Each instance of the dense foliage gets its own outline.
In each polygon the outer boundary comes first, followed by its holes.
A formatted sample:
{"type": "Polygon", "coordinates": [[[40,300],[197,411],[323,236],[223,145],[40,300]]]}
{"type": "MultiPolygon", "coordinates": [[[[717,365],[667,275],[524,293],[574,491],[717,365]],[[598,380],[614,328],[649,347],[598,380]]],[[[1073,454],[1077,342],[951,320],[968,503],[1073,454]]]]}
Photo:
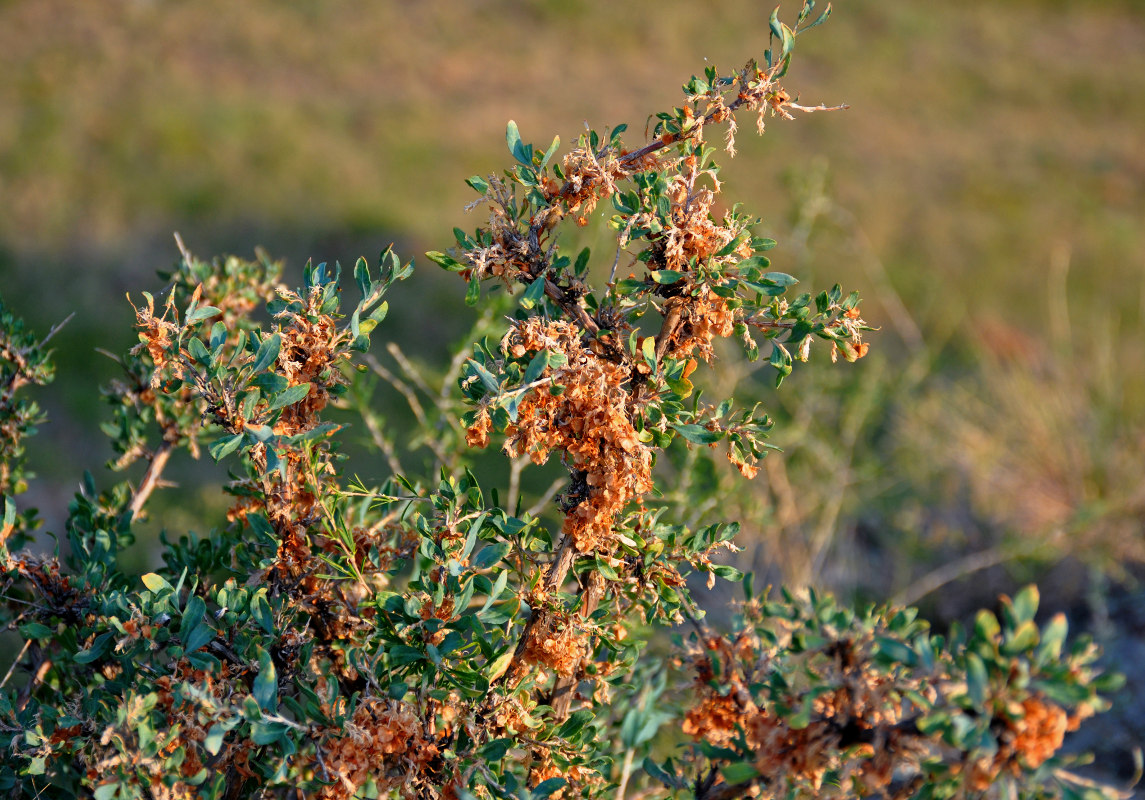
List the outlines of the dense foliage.
{"type": "Polygon", "coordinates": [[[1063,768],[1064,732],[1107,704],[1091,644],[1066,645],[1064,618],[1036,626],[1037,591],[1028,588],[964,630],[937,637],[909,609],[848,609],[810,591],[762,596],[727,561],[737,524],[682,525],[707,488],[696,460],[718,452],[749,479],[766,453],[770,419],[757,408],[737,409],[729,396],[705,400],[700,387],[721,340],[739,342],[752,362],[763,352],[778,384],[815,348],[854,362],[868,351],[857,296],[840,288],[794,295],[795,277],[772,270],[751,215],[719,205],[719,167],[707,135],[722,125],[723,148],[733,153],[737,112],[753,114],[760,133],[767,119],[811,111],[783,88],[796,36],[827,19],[806,4],[793,27],[771,19],[772,46],[762,62],[724,76],[711,67],[685,84],[685,104],[654,117],[648,144],[626,149],[623,127],[586,133],[562,156],[558,139],[542,152],[507,128],[511,170],[468,180],[488,221],[428,258],[467,280],[466,302],[492,307],[436,390],[410,364],[404,381],[367,354],[388,309],[386,294],[413,271],[388,249],[373,270],[362,259],[352,271],[358,303],[346,313],[338,267],[307,266],[300,289],[287,289],[273,261],[199,260],[185,250],[159,300],[147,293],[135,308],[140,344],[120,358],[124,376],[108,389],[116,470],[144,461],[142,477],[101,491],[89,473],[69,509],[65,544],[49,557],[28,549],[37,519],[13,499],[25,487],[22,442],[43,416],[16,391],[52,378],[45,346],[3,310],[2,354],[3,619],[22,641],[0,693],[0,787],[15,796],[178,797],[429,797],[820,796],[950,797],[1000,790],[1031,797],[1091,791],[1063,768]],[[118,560],[174,452],[203,450],[231,467],[227,523],[164,540],[162,569],[139,577],[122,572],[118,560]],[[406,471],[361,383],[356,367],[382,375],[404,393],[434,456],[430,472],[406,471]],[[354,408],[395,473],[383,480],[348,475],[328,409],[354,408]],[[617,247],[610,266],[562,252],[557,232],[567,221],[583,227],[602,203],[610,203],[617,247]],[[744,583],[731,631],[710,628],[692,596],[689,577],[744,583]],[[521,472],[556,456],[567,476],[555,493],[557,520],[522,501],[521,472]],[[472,468],[474,453],[496,440],[512,464],[510,486],[484,490],[472,468]]]}

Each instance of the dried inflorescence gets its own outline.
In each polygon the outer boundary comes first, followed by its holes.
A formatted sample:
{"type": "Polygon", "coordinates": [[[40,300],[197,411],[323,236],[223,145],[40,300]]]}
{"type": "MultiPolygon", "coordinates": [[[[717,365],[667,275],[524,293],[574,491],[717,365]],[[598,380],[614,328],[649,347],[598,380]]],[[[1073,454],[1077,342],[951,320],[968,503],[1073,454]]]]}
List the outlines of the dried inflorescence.
{"type": "MultiPolygon", "coordinates": [[[[630,372],[624,367],[596,356],[582,344],[579,329],[572,323],[531,318],[515,325],[502,342],[502,349],[508,357],[528,359],[532,355],[544,351],[565,356],[564,366],[546,368],[545,377],[564,388],[561,394],[553,394],[546,385],[527,391],[518,406],[516,422],[507,429],[505,451],[515,456],[528,454],[535,464],[545,463],[551,451],[558,450],[569,469],[584,473],[585,492],[568,509],[563,527],[579,552],[610,551],[615,545],[612,537],[615,514],[651,490],[651,449],[641,442],[631,420],[633,399],[626,387],[630,372]]],[[[488,420],[480,416],[466,437],[476,442],[487,438],[488,420]]]]}
{"type": "MultiPolygon", "coordinates": [[[[708,641],[709,652],[697,661],[696,701],[683,720],[682,732],[720,747],[734,747],[740,736],[754,755],[753,764],[761,778],[764,797],[783,797],[789,787],[804,786],[818,793],[849,795],[850,777],[865,795],[887,788],[895,770],[927,752],[896,726],[902,721],[902,705],[897,688],[888,677],[860,662],[851,668],[834,668],[816,677],[818,682],[836,688],[813,699],[811,717],[800,722],[779,713],[768,703],[761,703],[752,692],[748,671],[768,655],[760,643],[744,633],[733,645],[717,637],[708,641]],[[713,687],[713,657],[719,662],[721,688],[713,687]],[[837,772],[841,779],[832,786],[823,785],[828,772],[837,772]]],[[[777,700],[797,706],[802,701],[794,695],[777,700]]]]}
{"type": "Polygon", "coordinates": [[[179,361],[173,347],[181,329],[173,303],[173,296],[169,297],[162,314],[156,317],[154,299],[147,295],[145,307],[133,307],[136,315],[136,326],[140,341],[131,354],[136,354],[145,349],[150,358],[153,369],[150,380],[152,389],[157,389],[166,377],[183,377],[185,369],[179,361]],[[169,365],[173,366],[170,376],[167,371],[169,365]]]}
{"type": "Polygon", "coordinates": [[[576,623],[569,615],[539,607],[525,635],[520,658],[526,663],[548,667],[561,676],[571,676],[590,653],[588,636],[576,627],[576,623]]]}
{"type": "Polygon", "coordinates": [[[440,759],[440,748],[436,741],[426,736],[418,717],[412,708],[404,702],[371,697],[363,699],[349,720],[340,728],[327,730],[319,745],[320,759],[319,764],[332,782],[323,788],[318,796],[326,800],[352,799],[368,781],[373,780],[381,792],[399,788],[403,797],[416,797],[431,763],[440,759]]]}
{"type": "Polygon", "coordinates": [[[596,772],[590,769],[573,764],[563,769],[554,763],[551,758],[545,757],[542,763],[530,769],[528,781],[530,787],[534,788],[547,780],[554,778],[563,778],[566,782],[566,786],[549,795],[554,800],[561,800],[579,795],[588,786],[597,786],[604,783],[602,777],[596,772]]]}
{"type": "Polygon", "coordinates": [[[334,318],[321,312],[323,294],[320,287],[314,287],[304,301],[294,293],[280,289],[278,295],[293,305],[302,304],[301,308],[295,311],[290,306],[275,317],[281,324],[281,349],[275,365],[276,371],[287,379],[289,387],[309,383],[310,391],[304,399],[286,407],[275,426],[275,433],[289,436],[308,430],[317,423],[319,414],[329,402],[332,388],[347,382],[337,366],[348,357],[347,347],[349,343],[345,331],[339,329],[334,318]]]}
{"type": "Polygon", "coordinates": [[[1079,718],[1069,716],[1066,711],[1039,695],[1033,695],[1015,704],[997,720],[1001,729],[998,739],[998,747],[996,753],[977,758],[964,765],[969,784],[975,791],[983,791],[991,786],[1004,771],[1018,777],[1025,769],[1035,769],[1055,755],[1062,746],[1066,732],[1078,728],[1079,718]]]}
{"type": "Polygon", "coordinates": [[[822,796],[912,796],[924,774],[924,761],[938,759],[972,791],[985,791],[1004,773],[1018,777],[1044,764],[1060,751],[1066,731],[1074,729],[1089,707],[1082,704],[1074,717],[1042,695],[1009,687],[1013,700],[1000,693],[986,699],[986,719],[997,746],[987,750],[952,746],[941,729],[922,725],[928,709],[965,689],[964,679],[942,668],[919,674],[879,666],[876,661],[877,633],[837,639],[797,658],[800,684],[809,681],[809,691],[767,688],[788,685],[766,678],[792,646],[789,627],[781,623],[769,646],[747,631],[733,641],[709,634],[695,660],[695,697],[682,722],[683,733],[720,748],[741,749],[756,772],[753,791],[764,797],[783,797],[788,790],[801,787],[822,796]]]}
{"type": "Polygon", "coordinates": [[[581,146],[570,151],[562,160],[562,172],[566,177],[566,182],[555,195],[556,202],[563,203],[567,213],[574,215],[578,226],[584,226],[587,222],[587,217],[596,207],[598,202],[616,193],[618,184],[638,172],[657,169],[664,165],[653,152],[637,156],[607,146],[597,153],[591,147],[581,146]]]}

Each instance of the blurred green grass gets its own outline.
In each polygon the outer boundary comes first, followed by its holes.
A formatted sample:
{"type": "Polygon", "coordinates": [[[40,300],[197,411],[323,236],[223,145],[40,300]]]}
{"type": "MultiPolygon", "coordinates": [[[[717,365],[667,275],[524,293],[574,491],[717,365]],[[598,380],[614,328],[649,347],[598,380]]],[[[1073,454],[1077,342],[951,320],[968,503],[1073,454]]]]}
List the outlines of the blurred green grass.
{"type": "MultiPolygon", "coordinates": [[[[787,577],[853,586],[838,575],[846,536],[878,529],[874,544],[903,558],[885,592],[902,590],[926,568],[958,551],[1068,529],[1112,507],[1131,526],[1140,490],[1124,466],[1141,453],[1145,411],[1145,146],[1145,14],[1141,3],[979,2],[908,4],[856,0],[840,4],[830,24],[801,39],[789,87],[810,103],[850,103],[850,111],[771,121],[762,140],[742,129],[724,195],[758,211],[781,244],[775,263],[814,282],[839,281],[864,293],[884,365],[845,367],[845,375],[795,378],[786,397],[748,385],[793,425],[777,434],[794,481],[822,484],[808,451],[842,452],[830,409],[865,393],[877,399],[853,432],[843,501],[831,518],[831,559],[776,566],[787,577]],[[1050,515],[1003,513],[1004,499],[1037,485],[1062,507],[1050,515]],[[1032,474],[989,491],[1001,454],[1018,453],[1032,474]],[[1029,411],[1058,396],[1074,417],[1031,429],[1029,411]]],[[[437,3],[122,0],[95,4],[9,0],[0,9],[0,275],[6,300],[44,329],[75,309],[78,316],[58,339],[63,392],[38,466],[50,481],[72,483],[75,462],[100,463],[107,455],[87,432],[102,413],[92,388],[113,375],[113,365],[91,356],[92,342],[116,351],[131,343],[125,293],[155,286],[151,271],[176,257],[169,233],[177,228],[195,252],[249,251],[260,243],[292,264],[373,254],[393,238],[407,255],[448,245],[450,227],[476,224],[461,211],[470,194],[460,178],[504,166],[503,124],[515,118],[527,139],[572,141],[584,126],[628,122],[638,134],[647,114],[678,102],[681,82],[710,62],[730,70],[766,48],[768,8],[747,1],[602,4],[532,0],[437,3]]],[[[457,288],[425,267],[391,328],[417,354],[433,361],[466,323],[457,288]]],[[[1106,554],[1109,565],[1138,550],[1142,532],[1119,526],[1093,551],[1091,537],[1077,555],[1106,554]]],[[[776,505],[774,476],[760,483],[759,528],[776,505]]],[[[1059,536],[1047,559],[1059,559],[1074,539],[1059,536]]],[[[805,497],[808,508],[834,508],[827,498],[805,497]]]]}

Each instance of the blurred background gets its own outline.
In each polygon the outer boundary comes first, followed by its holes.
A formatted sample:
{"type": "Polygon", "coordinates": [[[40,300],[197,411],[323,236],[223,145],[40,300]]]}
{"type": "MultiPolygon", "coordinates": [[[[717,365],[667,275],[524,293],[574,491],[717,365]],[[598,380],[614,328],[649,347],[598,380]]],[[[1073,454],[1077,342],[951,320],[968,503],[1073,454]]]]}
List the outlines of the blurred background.
{"type": "MultiPolygon", "coordinates": [[[[764,402],[777,421],[774,443],[782,447],[748,489],[718,471],[708,475],[722,514],[744,522],[742,565],[769,582],[826,587],[850,598],[915,602],[941,627],[1031,580],[1041,584],[1045,615],[1061,610],[1106,646],[1109,663],[1130,676],[1116,709],[1080,734],[1109,776],[1129,775],[1132,748],[1145,742],[1145,417],[1145,3],[1034,0],[909,3],[839,0],[830,23],[800,39],[788,87],[808,105],[849,103],[848,111],[770,121],[763,139],[741,126],[738,157],[725,165],[725,197],[763,216],[760,232],[780,240],[772,262],[817,290],[837,281],[864,294],[864,317],[879,328],[868,358],[830,368],[822,351],[774,393],[771,375],[729,357],[717,390],[764,402]]],[[[200,256],[264,248],[287,263],[287,282],[298,283],[305,260],[352,262],[393,242],[404,257],[451,245],[450,228],[481,224],[462,210],[472,195],[461,179],[505,167],[504,123],[515,118],[527,142],[573,141],[587,122],[597,128],[628,122],[636,141],[649,114],[680,102],[679,85],[711,63],[729,71],[766,49],[769,5],[735,0],[592,3],[573,0],[345,1],[8,0],[0,3],[0,294],[41,333],[75,311],[56,339],[58,381],[37,396],[53,417],[30,450],[39,480],[28,496],[57,531],[85,465],[106,485],[116,479],[100,467],[112,455],[97,427],[108,416],[97,387],[116,376],[116,365],[93,348],[121,351],[135,342],[125,292],[162,288],[154,272],[177,261],[173,230],[200,256]]],[[[424,260],[401,294],[388,333],[431,372],[473,321],[460,282],[424,260]]],[[[224,472],[183,464],[181,501],[169,500],[160,524],[173,530],[202,527],[194,488],[224,472]]]]}

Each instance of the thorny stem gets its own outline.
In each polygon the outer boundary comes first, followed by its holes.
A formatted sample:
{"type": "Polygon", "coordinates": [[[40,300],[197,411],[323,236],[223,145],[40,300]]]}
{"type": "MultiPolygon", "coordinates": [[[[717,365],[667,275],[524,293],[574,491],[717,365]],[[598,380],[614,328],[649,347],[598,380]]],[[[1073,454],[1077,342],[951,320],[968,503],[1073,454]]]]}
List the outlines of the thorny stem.
{"type": "Polygon", "coordinates": [[[550,565],[545,577],[544,585],[547,591],[556,592],[563,584],[568,572],[576,558],[576,552],[573,546],[573,538],[568,534],[562,534],[554,561],[550,565]]]}

